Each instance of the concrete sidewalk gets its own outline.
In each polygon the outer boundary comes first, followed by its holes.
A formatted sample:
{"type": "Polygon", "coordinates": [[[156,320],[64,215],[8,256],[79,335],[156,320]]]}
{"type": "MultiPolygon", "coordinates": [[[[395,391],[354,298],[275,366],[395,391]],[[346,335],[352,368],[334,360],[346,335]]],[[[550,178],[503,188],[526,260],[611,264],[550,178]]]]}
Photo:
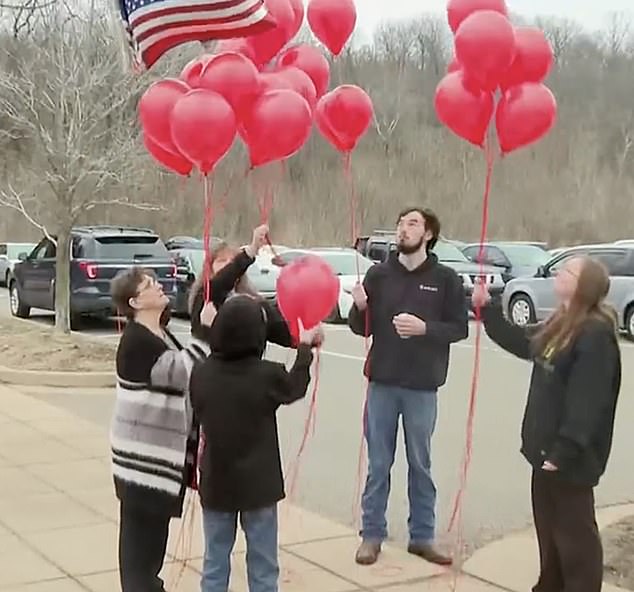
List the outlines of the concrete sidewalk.
{"type": "MultiPolygon", "coordinates": [[[[53,406],[24,395],[18,389],[0,386],[0,574],[0,591],[61,592],[111,592],[119,590],[117,567],[117,508],[110,472],[107,434],[97,426],[53,406]]],[[[284,592],[351,592],[355,591],[432,592],[457,589],[466,592],[485,592],[505,589],[523,591],[530,589],[535,573],[536,549],[530,533],[519,534],[477,552],[465,566],[465,573],[458,576],[430,565],[398,548],[386,546],[378,564],[369,568],[357,566],[353,559],[358,538],[351,529],[287,504],[280,511],[280,536],[282,573],[280,589],[284,592]]],[[[196,592],[199,588],[202,551],[201,519],[197,501],[195,497],[182,521],[174,521],[164,575],[169,591],[196,592]]],[[[233,592],[247,591],[244,563],[244,540],[240,538],[235,549],[231,588],[233,592]]],[[[621,508],[618,516],[634,512],[621,508]]]]}

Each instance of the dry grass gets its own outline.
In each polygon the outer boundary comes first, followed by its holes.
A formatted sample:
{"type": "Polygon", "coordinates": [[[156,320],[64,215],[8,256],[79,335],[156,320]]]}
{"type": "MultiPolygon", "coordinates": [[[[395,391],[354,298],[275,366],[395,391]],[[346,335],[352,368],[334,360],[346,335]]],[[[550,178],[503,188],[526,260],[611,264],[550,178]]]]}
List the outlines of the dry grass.
{"type": "Polygon", "coordinates": [[[8,318],[0,318],[0,365],[14,369],[38,371],[56,371],[105,372],[114,370],[116,344],[98,343],[76,334],[66,335],[56,332],[51,328],[32,321],[26,321],[8,318]]]}
{"type": "Polygon", "coordinates": [[[602,533],[605,551],[605,580],[611,584],[627,590],[634,590],[634,516],[630,518],[613,525],[602,533]]]}

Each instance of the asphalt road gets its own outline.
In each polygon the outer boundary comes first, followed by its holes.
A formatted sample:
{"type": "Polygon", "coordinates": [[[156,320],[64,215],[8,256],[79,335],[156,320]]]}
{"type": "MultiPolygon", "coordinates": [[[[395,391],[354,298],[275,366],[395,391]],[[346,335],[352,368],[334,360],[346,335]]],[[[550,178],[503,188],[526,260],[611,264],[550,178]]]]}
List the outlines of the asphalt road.
{"type": "MultiPolygon", "coordinates": [[[[504,533],[523,527],[530,521],[529,496],[529,471],[519,452],[519,431],[531,365],[503,353],[484,336],[482,350],[472,463],[464,502],[462,523],[465,539],[470,545],[478,545],[504,533]]],[[[321,357],[318,379],[316,428],[301,459],[299,479],[294,499],[299,504],[345,523],[352,523],[361,435],[361,413],[365,390],[362,368],[365,343],[343,327],[330,327],[321,357]]],[[[445,533],[453,498],[458,486],[461,463],[465,445],[465,428],[473,364],[475,327],[472,323],[469,340],[453,347],[448,383],[440,392],[440,411],[433,452],[434,473],[439,492],[438,529],[440,537],[445,533]]],[[[631,460],[631,424],[634,417],[634,371],[634,346],[623,342],[624,374],[612,457],[608,472],[597,492],[598,504],[619,503],[634,500],[634,473],[631,460]]],[[[109,422],[114,393],[108,391],[42,392],[35,389],[31,393],[103,425],[109,422]]],[[[392,492],[389,514],[391,537],[399,541],[405,541],[408,509],[406,490],[406,463],[401,439],[392,477],[392,492]]],[[[295,456],[303,431],[309,400],[280,412],[281,437],[286,462],[295,456]]],[[[117,340],[116,325],[96,322],[86,326],[83,332],[97,339],[117,340]]],[[[189,332],[187,322],[175,319],[170,327],[178,336],[186,338],[189,332]]],[[[269,356],[291,362],[293,353],[271,346],[269,356]]],[[[0,314],[8,314],[6,291],[0,289],[0,314]]],[[[50,315],[36,315],[36,322],[51,323],[50,315]]]]}

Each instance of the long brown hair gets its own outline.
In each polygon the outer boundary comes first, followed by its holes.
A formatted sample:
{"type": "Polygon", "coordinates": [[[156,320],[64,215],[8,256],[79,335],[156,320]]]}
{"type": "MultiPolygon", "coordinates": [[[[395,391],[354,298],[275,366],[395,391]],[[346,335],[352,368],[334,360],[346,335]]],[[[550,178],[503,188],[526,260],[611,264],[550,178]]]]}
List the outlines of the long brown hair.
{"type": "Polygon", "coordinates": [[[603,264],[590,257],[580,257],[582,264],[575,292],[567,306],[561,304],[536,332],[533,338],[533,344],[538,352],[549,357],[568,346],[578,336],[584,325],[588,320],[593,319],[604,322],[616,332],[617,328],[616,312],[605,301],[610,285],[609,273],[603,264]]]}
{"type": "MultiPolygon", "coordinates": [[[[212,265],[214,260],[221,257],[227,256],[231,258],[235,257],[240,250],[224,241],[215,244],[211,251],[208,264],[210,268],[208,275],[210,279],[214,274],[212,265]]],[[[261,298],[260,294],[254,287],[245,274],[237,282],[235,288],[236,292],[249,295],[256,298],[261,298]]],[[[196,279],[190,290],[188,304],[188,308],[191,313],[196,296],[203,290],[203,279],[205,274],[201,271],[201,274],[196,279]]]]}

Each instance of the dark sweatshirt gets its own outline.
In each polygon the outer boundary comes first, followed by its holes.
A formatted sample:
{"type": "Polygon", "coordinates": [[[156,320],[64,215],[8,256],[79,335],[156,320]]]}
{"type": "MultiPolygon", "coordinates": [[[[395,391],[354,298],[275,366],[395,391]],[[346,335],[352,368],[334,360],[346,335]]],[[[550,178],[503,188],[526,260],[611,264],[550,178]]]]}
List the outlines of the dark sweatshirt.
{"type": "Polygon", "coordinates": [[[535,470],[540,470],[546,460],[558,467],[557,476],[561,479],[579,486],[596,486],[605,471],[611,450],[616,409],[621,382],[621,363],[618,339],[612,327],[606,322],[596,319],[588,320],[572,343],[551,357],[546,357],[540,352],[536,352],[531,339],[537,327],[523,328],[513,325],[505,319],[500,306],[490,306],[482,310],[486,331],[490,338],[511,354],[534,363],[522,427],[522,453],[535,470]]]}
{"type": "Polygon", "coordinates": [[[411,271],[401,264],[395,253],[387,261],[370,268],[365,277],[363,284],[368,297],[368,308],[361,312],[353,305],[349,315],[349,324],[354,334],[372,336],[372,344],[365,366],[365,374],[371,381],[416,390],[435,390],[446,382],[448,368],[450,344],[465,339],[468,335],[468,314],[464,289],[461,279],[454,270],[439,263],[435,255],[431,253],[422,265],[411,271]],[[393,326],[393,318],[400,313],[410,313],[425,321],[427,329],[425,335],[402,339],[393,326]]]}
{"type": "MultiPolygon", "coordinates": [[[[242,249],[232,261],[211,278],[209,282],[209,288],[210,298],[218,311],[234,288],[236,284],[247,271],[249,267],[255,260],[242,249]]],[[[262,305],[266,313],[267,325],[267,340],[283,347],[293,347],[293,340],[288,327],[276,304],[262,301],[262,305]]],[[[202,286],[196,295],[192,305],[191,318],[192,335],[196,338],[209,343],[211,338],[210,329],[200,324],[200,314],[204,305],[204,286],[202,286]]]]}
{"type": "Polygon", "coordinates": [[[191,382],[191,391],[195,411],[205,434],[205,445],[200,468],[201,475],[200,494],[203,508],[223,512],[249,511],[273,505],[285,497],[284,482],[280,456],[276,412],[280,405],[290,404],[304,397],[310,381],[311,347],[303,345],[298,346],[295,363],[289,372],[284,365],[262,359],[266,343],[267,330],[261,302],[244,295],[230,298],[220,310],[213,324],[211,348],[212,356],[194,369],[191,382]]]}

